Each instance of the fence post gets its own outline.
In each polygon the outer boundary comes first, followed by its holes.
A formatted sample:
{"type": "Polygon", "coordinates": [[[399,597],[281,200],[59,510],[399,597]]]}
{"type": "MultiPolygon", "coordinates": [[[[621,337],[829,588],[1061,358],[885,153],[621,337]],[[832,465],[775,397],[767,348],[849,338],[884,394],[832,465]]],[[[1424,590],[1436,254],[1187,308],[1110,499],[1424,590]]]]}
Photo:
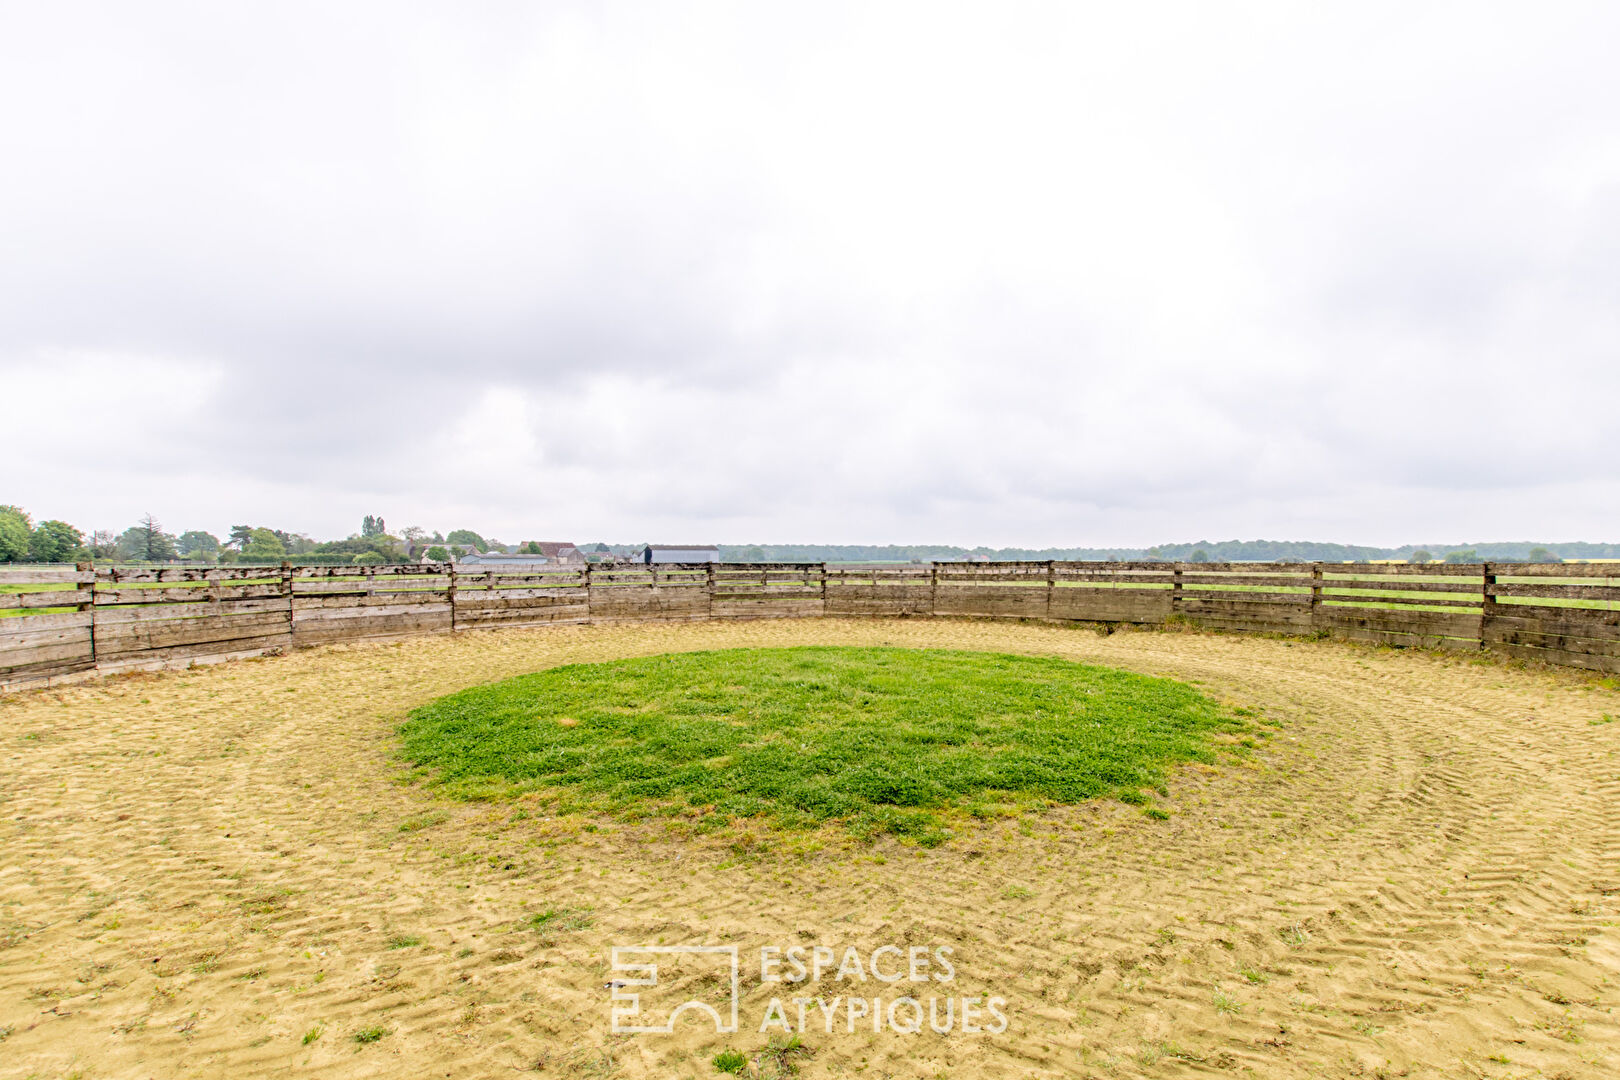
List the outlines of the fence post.
{"type": "Polygon", "coordinates": [[[1173,566],[1173,576],[1171,605],[1172,613],[1180,612],[1182,606],[1183,596],[1182,592],[1183,586],[1183,573],[1182,566],[1178,563],[1173,566]]]}
{"type": "Polygon", "coordinates": [[[594,619],[594,612],[592,608],[592,602],[591,581],[594,564],[587,562],[582,571],[582,584],[586,592],[587,621],[594,619]]]}
{"type": "Polygon", "coordinates": [[[1053,602],[1055,590],[1055,560],[1046,560],[1046,613],[1048,618],[1052,617],[1053,602]]]}
{"type": "Polygon", "coordinates": [[[930,561],[930,599],[929,614],[938,616],[937,605],[937,599],[939,564],[937,560],[930,561]]]}
{"type": "Polygon", "coordinates": [[[1310,614],[1312,626],[1315,627],[1318,609],[1322,599],[1323,577],[1323,566],[1321,562],[1314,562],[1311,568],[1310,614]]]}
{"type": "Polygon", "coordinates": [[[823,563],[819,564],[820,570],[820,593],[823,606],[823,614],[826,615],[826,604],[828,596],[827,565],[824,561],[823,563]]]}
{"type": "Polygon", "coordinates": [[[1479,643],[1482,650],[1486,647],[1486,628],[1488,621],[1496,615],[1496,599],[1495,592],[1497,576],[1490,563],[1481,563],[1482,591],[1482,615],[1479,632],[1479,643]]]}
{"type": "Polygon", "coordinates": [[[448,565],[449,582],[447,590],[450,612],[450,629],[452,633],[456,630],[456,608],[457,588],[456,565],[453,559],[448,565]]]}
{"type": "Polygon", "coordinates": [[[80,610],[90,615],[90,662],[93,669],[96,662],[95,617],[95,606],[94,601],[98,577],[95,573],[93,563],[89,562],[76,563],[76,570],[82,573],[86,571],[91,571],[91,578],[88,584],[90,599],[82,605],[80,610]]]}
{"type": "Polygon", "coordinates": [[[287,622],[289,646],[291,645],[294,629],[292,570],[290,560],[283,560],[280,567],[279,580],[281,595],[287,599],[287,622]]]}

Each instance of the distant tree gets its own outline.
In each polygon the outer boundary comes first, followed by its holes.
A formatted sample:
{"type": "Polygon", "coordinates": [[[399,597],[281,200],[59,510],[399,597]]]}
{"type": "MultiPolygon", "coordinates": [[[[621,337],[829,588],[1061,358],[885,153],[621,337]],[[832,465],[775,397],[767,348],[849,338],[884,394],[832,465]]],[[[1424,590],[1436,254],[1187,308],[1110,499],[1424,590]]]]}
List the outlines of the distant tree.
{"type": "Polygon", "coordinates": [[[538,555],[545,554],[540,542],[531,540],[522,545],[521,549],[521,553],[538,555]]]}
{"type": "Polygon", "coordinates": [[[451,561],[451,557],[449,552],[445,547],[436,545],[429,548],[426,553],[426,558],[433,562],[445,563],[451,561]]]}
{"type": "Polygon", "coordinates": [[[93,560],[102,561],[114,559],[117,554],[117,536],[109,530],[95,530],[90,535],[87,546],[89,555],[93,560]]]}
{"type": "Polygon", "coordinates": [[[13,506],[0,506],[0,562],[21,562],[28,559],[32,528],[29,515],[20,508],[13,506]]]}
{"type": "Polygon", "coordinates": [[[271,531],[281,543],[287,554],[291,555],[309,553],[315,546],[314,541],[307,536],[277,529],[271,531]]]}
{"type": "Polygon", "coordinates": [[[72,562],[81,551],[83,536],[81,532],[67,523],[57,520],[49,520],[38,523],[29,538],[29,561],[45,563],[72,562]]]}
{"type": "Polygon", "coordinates": [[[446,543],[445,538],[439,531],[435,530],[430,538],[430,542],[436,544],[441,544],[446,543]]]}
{"type": "Polygon", "coordinates": [[[762,562],[766,560],[766,555],[762,548],[756,545],[748,548],[742,553],[741,558],[743,562],[762,562]]]}
{"type": "Polygon", "coordinates": [[[354,556],[353,563],[363,565],[371,565],[382,564],[387,561],[386,557],[380,553],[375,551],[369,551],[354,556]]]}
{"type": "Polygon", "coordinates": [[[369,538],[386,534],[386,528],[383,517],[379,516],[364,515],[361,533],[362,538],[369,538]]]}
{"type": "Polygon", "coordinates": [[[427,531],[421,527],[413,525],[405,527],[400,534],[401,538],[412,544],[427,538],[427,531]]]}
{"type": "Polygon", "coordinates": [[[465,529],[457,529],[450,532],[447,536],[445,542],[449,544],[460,544],[471,545],[478,551],[482,552],[488,550],[488,544],[482,536],[471,530],[465,529]]]}
{"type": "Polygon", "coordinates": [[[1209,555],[1201,548],[1194,550],[1189,557],[1189,561],[1193,563],[1205,563],[1209,561],[1209,555]]]}
{"type": "Polygon", "coordinates": [[[595,545],[593,550],[598,553],[609,553],[611,549],[604,543],[599,542],[595,545]]]}
{"type": "Polygon", "coordinates": [[[160,523],[148,513],[136,524],[120,535],[117,548],[120,557],[130,561],[167,562],[177,557],[175,538],[164,532],[160,523]]]}
{"type": "Polygon", "coordinates": [[[285,557],[287,553],[286,546],[273,530],[265,528],[254,528],[251,532],[250,539],[242,554],[248,558],[261,559],[280,559],[285,557]]]}
{"type": "Polygon", "coordinates": [[[232,525],[226,545],[235,549],[240,552],[245,549],[251,539],[252,527],[247,525],[232,525]]]}
{"type": "Polygon", "coordinates": [[[1443,561],[1448,564],[1468,564],[1482,562],[1475,548],[1448,552],[1443,561]]]}
{"type": "Polygon", "coordinates": [[[1412,564],[1425,564],[1430,562],[1434,559],[1432,553],[1426,549],[1420,548],[1413,551],[1408,558],[1408,562],[1412,564]]]}
{"type": "Polygon", "coordinates": [[[177,552],[183,558],[195,561],[213,562],[217,560],[221,547],[219,539],[207,531],[190,530],[179,535],[177,542],[177,552]]]}
{"type": "Polygon", "coordinates": [[[1558,563],[1562,560],[1545,547],[1537,546],[1529,550],[1527,561],[1531,563],[1558,563]]]}

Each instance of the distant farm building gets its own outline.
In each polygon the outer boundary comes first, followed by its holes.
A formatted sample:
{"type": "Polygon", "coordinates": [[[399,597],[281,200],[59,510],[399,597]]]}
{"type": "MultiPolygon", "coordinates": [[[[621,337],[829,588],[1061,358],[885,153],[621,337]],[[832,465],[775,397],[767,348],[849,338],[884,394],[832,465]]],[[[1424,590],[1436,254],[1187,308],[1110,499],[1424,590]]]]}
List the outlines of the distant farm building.
{"type": "Polygon", "coordinates": [[[585,561],[584,555],[575,544],[566,542],[538,542],[537,546],[541,549],[540,553],[555,562],[566,564],[579,564],[585,561]]]}
{"type": "Polygon", "coordinates": [[[464,555],[457,561],[463,565],[505,565],[538,566],[553,564],[554,560],[542,554],[524,554],[489,551],[484,553],[472,552],[464,555]]]}
{"type": "Polygon", "coordinates": [[[713,545],[669,545],[653,544],[645,547],[640,554],[640,560],[647,564],[664,563],[703,563],[720,561],[718,547],[713,545]]]}

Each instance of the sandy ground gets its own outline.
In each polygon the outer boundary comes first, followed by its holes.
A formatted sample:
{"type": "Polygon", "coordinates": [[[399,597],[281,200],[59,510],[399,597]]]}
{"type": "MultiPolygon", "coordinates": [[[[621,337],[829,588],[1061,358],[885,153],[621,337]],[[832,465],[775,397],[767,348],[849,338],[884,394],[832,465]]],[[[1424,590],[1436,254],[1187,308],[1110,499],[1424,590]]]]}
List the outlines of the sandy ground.
{"type": "MultiPolygon", "coordinates": [[[[718,1049],[758,1053],[769,999],[821,998],[809,1007],[799,1075],[895,1077],[1191,1076],[1620,1076],[1620,721],[1620,691],[1582,676],[1329,643],[977,622],[816,620],[679,626],[560,627],[321,649],[179,673],[127,677],[0,700],[0,1076],[140,1077],[261,1075],[711,1077],[718,1049]],[[681,842],[655,826],[549,820],[518,805],[447,804],[403,778],[391,732],[407,708],[467,685],[565,662],[699,648],[799,643],[884,643],[1050,653],[1189,679],[1282,725],[1250,762],[1178,772],[1162,822],[1113,802],[974,827],[936,850],[808,836],[681,842]],[[610,947],[656,943],[737,946],[741,957],[740,1032],[722,1035],[689,1011],[671,1034],[614,1034],[610,1027],[610,947]],[[951,983],[822,978],[811,988],[760,981],[761,946],[855,948],[862,964],[886,946],[953,949],[951,983]],[[1006,1031],[905,1034],[850,1016],[850,997],[1002,997],[1006,1031]],[[534,929],[532,915],[562,907],[590,913],[534,929]]],[[[725,977],[673,965],[643,1005],[667,1007],[659,992],[725,1002],[725,977]]]]}

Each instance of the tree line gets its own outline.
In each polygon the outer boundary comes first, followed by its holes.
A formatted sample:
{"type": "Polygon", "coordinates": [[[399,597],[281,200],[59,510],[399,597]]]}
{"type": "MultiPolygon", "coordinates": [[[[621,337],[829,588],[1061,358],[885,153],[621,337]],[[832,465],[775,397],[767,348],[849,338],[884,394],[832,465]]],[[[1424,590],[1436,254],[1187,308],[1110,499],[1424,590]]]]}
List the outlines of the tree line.
{"type": "MultiPolygon", "coordinates": [[[[411,525],[392,534],[381,515],[364,514],[359,531],[343,539],[318,541],[302,533],[262,526],[233,525],[224,539],[204,530],[169,531],[149,512],[123,531],[96,530],[87,534],[63,520],[37,521],[21,507],[0,504],[0,563],[68,563],[79,562],[264,564],[286,560],[317,564],[393,564],[426,560],[446,563],[467,551],[507,550],[503,542],[470,529],[453,529],[446,534],[411,525]]],[[[1160,545],[1147,548],[971,548],[947,545],[721,545],[721,560],[728,562],[919,562],[982,559],[993,561],[1337,562],[1404,561],[1412,563],[1557,562],[1569,559],[1620,558],[1620,544],[1583,542],[1539,543],[1530,541],[1465,544],[1408,545],[1387,548],[1304,541],[1234,540],[1160,545]]],[[[642,545],[580,545],[588,554],[633,557],[642,545]]],[[[526,541],[516,551],[541,554],[539,541],[526,541]]]]}
{"type": "MultiPolygon", "coordinates": [[[[423,559],[448,562],[457,551],[505,548],[500,542],[465,528],[443,534],[412,525],[393,535],[381,515],[364,515],[360,530],[340,540],[318,541],[302,533],[263,526],[233,525],[224,539],[206,530],[170,531],[149,512],[120,533],[102,529],[87,533],[61,520],[35,521],[26,509],[5,504],[0,507],[0,563],[141,563],[264,564],[286,560],[317,564],[394,564],[423,559]]],[[[540,551],[539,543],[531,540],[522,549],[540,551]]]]}

